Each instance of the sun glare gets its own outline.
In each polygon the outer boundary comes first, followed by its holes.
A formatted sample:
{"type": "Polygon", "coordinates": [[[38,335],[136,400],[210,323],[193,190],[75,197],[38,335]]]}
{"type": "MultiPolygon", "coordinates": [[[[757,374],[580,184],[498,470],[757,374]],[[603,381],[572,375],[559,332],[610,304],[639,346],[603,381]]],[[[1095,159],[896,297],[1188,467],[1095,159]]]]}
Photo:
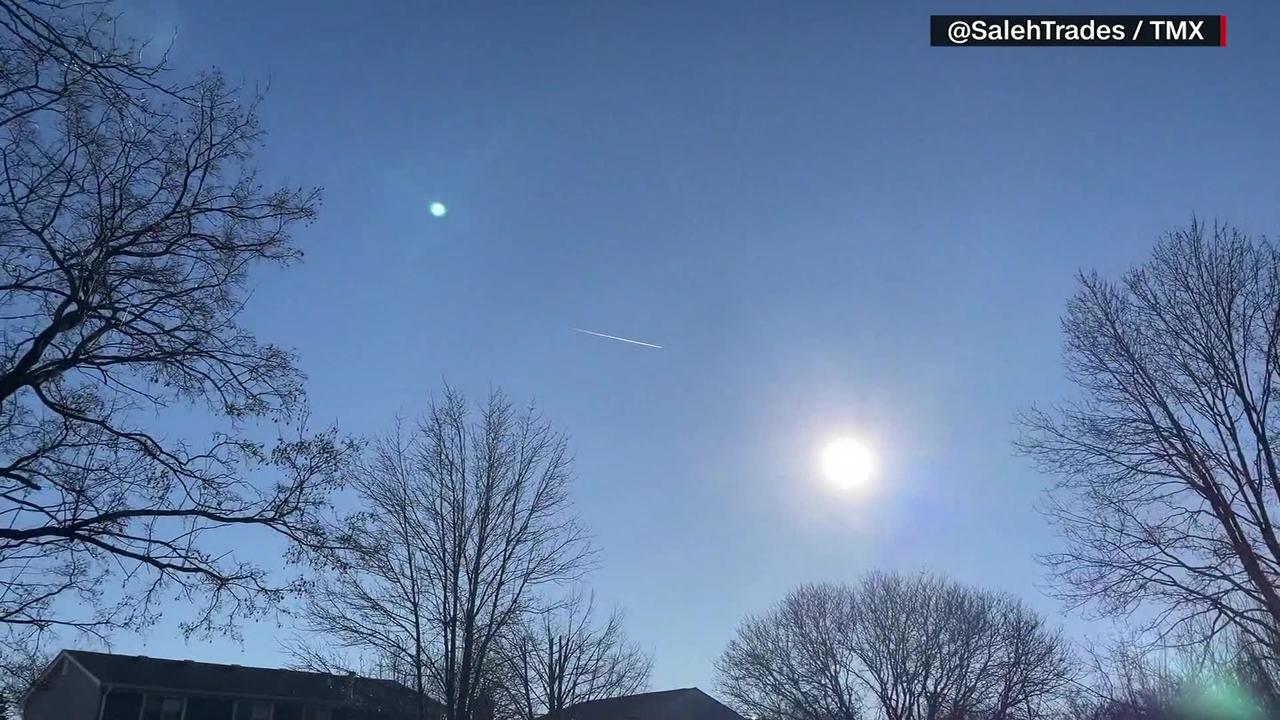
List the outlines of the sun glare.
{"type": "Polygon", "coordinates": [[[870,449],[860,441],[850,438],[842,438],[831,442],[823,449],[821,462],[823,473],[832,484],[841,489],[850,489],[864,485],[875,471],[875,458],[870,449]]]}

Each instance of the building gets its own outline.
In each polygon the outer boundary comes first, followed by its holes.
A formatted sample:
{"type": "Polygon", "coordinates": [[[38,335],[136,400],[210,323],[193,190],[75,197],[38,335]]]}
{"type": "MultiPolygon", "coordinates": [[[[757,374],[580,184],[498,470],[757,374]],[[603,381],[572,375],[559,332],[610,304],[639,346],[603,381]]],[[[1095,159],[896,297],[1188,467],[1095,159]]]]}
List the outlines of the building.
{"type": "MultiPolygon", "coordinates": [[[[23,699],[23,720],[408,720],[417,718],[417,693],[398,682],[353,676],[163,659],[72,650],[64,650],[57,655],[23,699]]],[[[442,706],[428,699],[428,714],[439,718],[442,706]]]]}
{"type": "Polygon", "coordinates": [[[580,703],[569,706],[562,713],[562,720],[745,720],[739,714],[697,688],[679,689],[638,694],[580,703]]]}

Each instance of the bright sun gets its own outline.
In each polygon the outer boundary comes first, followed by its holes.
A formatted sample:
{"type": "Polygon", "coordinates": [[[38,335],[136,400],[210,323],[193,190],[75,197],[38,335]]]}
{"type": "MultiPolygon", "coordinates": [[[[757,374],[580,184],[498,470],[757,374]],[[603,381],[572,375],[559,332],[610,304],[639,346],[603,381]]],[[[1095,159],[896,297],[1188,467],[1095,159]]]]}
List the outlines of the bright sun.
{"type": "Polygon", "coordinates": [[[822,470],[827,479],[841,489],[850,489],[864,485],[875,470],[875,459],[870,449],[860,441],[850,438],[843,438],[832,441],[822,450],[822,470]]]}

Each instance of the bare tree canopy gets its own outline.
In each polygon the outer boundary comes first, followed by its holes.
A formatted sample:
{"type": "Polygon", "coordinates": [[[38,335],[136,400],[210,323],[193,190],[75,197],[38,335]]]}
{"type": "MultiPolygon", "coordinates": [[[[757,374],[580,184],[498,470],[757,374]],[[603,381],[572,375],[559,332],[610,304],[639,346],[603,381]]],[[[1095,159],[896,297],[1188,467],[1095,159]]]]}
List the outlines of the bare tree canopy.
{"type": "Polygon", "coordinates": [[[767,614],[747,618],[739,627],[734,638],[716,663],[717,685],[731,702],[747,716],[757,716],[771,720],[857,720],[863,716],[861,668],[850,641],[856,618],[851,587],[830,584],[803,585],[790,593],[767,614]]]}
{"type": "Polygon", "coordinates": [[[1067,707],[1066,717],[1076,720],[1260,720],[1277,717],[1280,712],[1274,667],[1262,662],[1237,642],[1220,636],[1211,643],[1154,649],[1142,638],[1118,639],[1100,650],[1090,648],[1086,680],[1067,707]]]}
{"type": "Polygon", "coordinates": [[[281,440],[273,446],[252,440],[244,420],[299,418],[303,402],[302,376],[288,351],[259,341],[238,323],[250,271],[265,264],[285,265],[299,257],[289,230],[313,217],[318,196],[313,189],[263,189],[253,173],[253,155],[261,140],[252,98],[244,101],[215,74],[186,85],[166,84],[164,67],[143,63],[140,47],[117,41],[112,18],[96,3],[0,2],[0,363],[0,631],[11,646],[46,628],[67,627],[95,633],[147,623],[156,598],[181,596],[195,612],[183,625],[189,632],[227,626],[266,607],[286,589],[265,568],[205,543],[211,530],[257,526],[310,548],[325,544],[322,517],[328,491],[338,481],[347,446],[332,433],[281,440]],[[176,421],[194,416],[205,429],[199,439],[175,437],[176,421]]]}
{"type": "Polygon", "coordinates": [[[856,621],[853,631],[853,650],[866,670],[867,686],[888,718],[978,718],[1004,720],[1046,717],[1070,676],[1071,666],[1067,644],[1057,632],[1046,627],[1044,619],[1010,596],[974,589],[946,579],[925,575],[872,574],[863,580],[854,597],[856,621]]]}
{"type": "Polygon", "coordinates": [[[0,699],[7,701],[10,709],[10,715],[0,714],[0,720],[11,718],[16,720],[17,716],[16,709],[27,690],[33,685],[52,660],[52,653],[45,651],[35,643],[12,643],[4,646],[4,652],[0,654],[0,699]]]}
{"type": "Polygon", "coordinates": [[[557,606],[527,619],[507,633],[500,645],[497,663],[497,703],[500,717],[521,720],[535,720],[540,717],[557,718],[568,707],[577,703],[637,693],[647,686],[653,658],[627,640],[623,627],[623,614],[615,608],[600,625],[596,621],[594,596],[578,592],[557,606]]]}
{"type": "Polygon", "coordinates": [[[1150,260],[1114,282],[1094,274],[1082,275],[1063,322],[1067,370],[1083,396],[1075,402],[1025,414],[1022,448],[1057,479],[1046,511],[1065,539],[1066,550],[1044,558],[1063,597],[1110,614],[1127,614],[1141,607],[1151,609],[1149,629],[1165,637],[1196,624],[1208,638],[1228,627],[1256,643],[1260,652],[1275,659],[1280,618],[1280,543],[1272,517],[1280,506],[1279,416],[1271,413],[1280,377],[1280,255],[1271,243],[1226,226],[1193,225],[1169,233],[1158,243],[1150,260]]]}
{"type": "Polygon", "coordinates": [[[394,433],[373,443],[359,463],[352,482],[361,510],[349,518],[341,534],[347,539],[334,564],[316,576],[307,591],[303,628],[322,637],[300,637],[286,644],[297,668],[323,672],[364,672],[399,681],[417,690],[419,698],[418,717],[426,717],[427,641],[430,614],[434,609],[427,577],[424,530],[418,494],[421,478],[414,469],[415,449],[398,421],[394,433]],[[357,649],[356,657],[349,657],[342,649],[357,649]]]}
{"type": "Polygon", "coordinates": [[[537,606],[538,593],[580,579],[594,560],[587,536],[572,513],[569,491],[571,471],[566,439],[531,409],[518,412],[505,395],[495,392],[473,413],[462,395],[448,388],[410,433],[402,427],[374,444],[355,483],[363,506],[343,533],[361,539],[341,555],[336,571],[318,580],[308,599],[303,629],[311,634],[294,648],[295,658],[308,667],[325,656],[314,644],[330,642],[359,655],[395,659],[405,675],[447,706],[448,720],[469,720],[482,697],[494,688],[499,639],[537,606]]]}
{"type": "Polygon", "coordinates": [[[1041,618],[1010,597],[972,589],[938,577],[871,574],[855,586],[826,584],[800,586],[768,614],[747,619],[717,663],[717,684],[743,712],[777,720],[854,720],[864,717],[883,717],[891,720],[1016,719],[1050,717],[1071,674],[1071,664],[1066,644],[1041,618]]]}

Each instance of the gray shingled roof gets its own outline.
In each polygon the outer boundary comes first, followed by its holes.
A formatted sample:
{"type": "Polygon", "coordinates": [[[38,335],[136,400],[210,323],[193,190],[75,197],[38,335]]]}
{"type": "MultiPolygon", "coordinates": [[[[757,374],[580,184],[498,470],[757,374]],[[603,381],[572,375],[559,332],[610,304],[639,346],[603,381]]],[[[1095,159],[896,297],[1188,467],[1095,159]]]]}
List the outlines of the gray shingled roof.
{"type": "Polygon", "coordinates": [[[563,716],[564,720],[744,720],[739,714],[697,688],[678,689],[638,694],[575,704],[565,709],[563,716]]]}
{"type": "Polygon", "coordinates": [[[398,710],[416,708],[416,695],[413,690],[395,681],[280,669],[218,664],[72,650],[66,650],[67,654],[101,682],[108,685],[179,691],[191,694],[229,694],[239,696],[306,701],[327,704],[349,704],[398,710]]]}

